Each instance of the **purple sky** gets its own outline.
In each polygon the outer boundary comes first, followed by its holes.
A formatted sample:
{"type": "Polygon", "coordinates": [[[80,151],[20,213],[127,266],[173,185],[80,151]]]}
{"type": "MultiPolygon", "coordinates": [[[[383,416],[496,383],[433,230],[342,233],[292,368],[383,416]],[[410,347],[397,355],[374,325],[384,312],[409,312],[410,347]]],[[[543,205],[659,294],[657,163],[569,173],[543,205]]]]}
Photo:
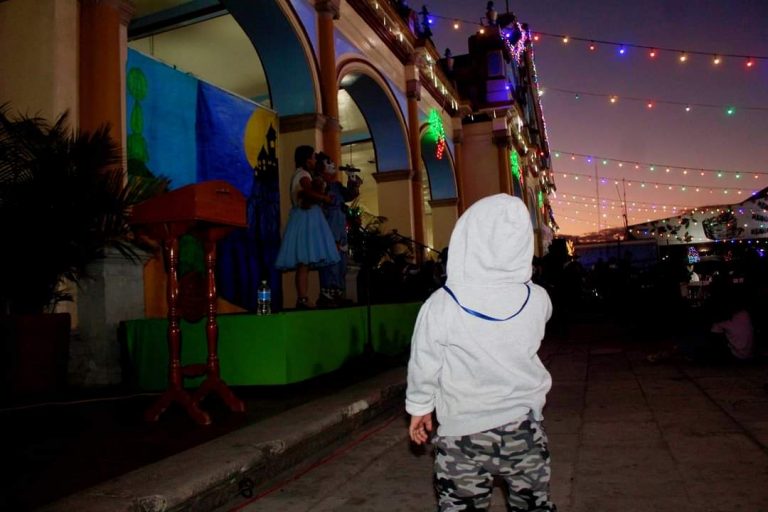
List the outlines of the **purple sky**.
{"type": "MultiPolygon", "coordinates": [[[[565,45],[560,40],[543,36],[534,46],[539,82],[545,92],[542,101],[551,149],[616,159],[688,167],[688,172],[656,166],[656,171],[610,161],[605,165],[598,159],[598,175],[609,180],[599,187],[600,198],[610,201],[600,212],[608,216],[601,221],[601,227],[618,225],[620,212],[614,179],[634,181],[626,190],[631,223],[672,216],[672,206],[693,206],[740,202],[752,191],[768,186],[768,60],[756,60],[752,70],[745,67],[745,59],[725,58],[720,66],[714,66],[711,57],[692,55],[681,65],[678,54],[662,52],[652,61],[645,50],[631,48],[621,57],[617,48],[598,44],[595,52],[588,51],[588,43],[572,41],[565,45]],[[659,104],[648,110],[644,102],[629,101],[628,96],[661,101],[736,106],[736,113],[728,117],[722,108],[702,108],[659,104]],[[552,88],[618,95],[618,101],[613,106],[608,99],[555,92],[552,88]],[[701,168],[744,172],[740,179],[729,173],[718,179],[713,173],[699,174],[701,168]],[[709,191],[706,186],[734,187],[725,194],[720,190],[709,191]],[[666,184],[657,187],[649,182],[675,183],[671,192],[666,184]],[[750,111],[740,107],[761,107],[766,110],[750,111]],[[656,205],[657,211],[636,211],[656,205]],[[755,180],[755,172],[767,173],[755,180]],[[745,189],[740,196],[735,189],[745,189]]],[[[510,9],[533,30],[584,38],[716,53],[768,56],[768,0],[647,0],[643,2],[558,0],[538,0],[526,2],[510,1],[510,9]]],[[[579,234],[596,230],[597,209],[584,204],[565,204],[564,196],[579,195],[573,201],[591,203],[597,194],[594,181],[561,174],[576,173],[595,175],[594,164],[562,154],[554,162],[558,198],[552,200],[561,234],[579,234]]],[[[449,46],[455,55],[466,53],[466,38],[480,27],[462,23],[458,31],[449,20],[436,19],[433,40],[441,52],[449,46]]],[[[437,15],[478,21],[485,13],[486,0],[434,0],[426,5],[437,15]]],[[[496,0],[496,11],[505,11],[505,0],[496,0]]]]}

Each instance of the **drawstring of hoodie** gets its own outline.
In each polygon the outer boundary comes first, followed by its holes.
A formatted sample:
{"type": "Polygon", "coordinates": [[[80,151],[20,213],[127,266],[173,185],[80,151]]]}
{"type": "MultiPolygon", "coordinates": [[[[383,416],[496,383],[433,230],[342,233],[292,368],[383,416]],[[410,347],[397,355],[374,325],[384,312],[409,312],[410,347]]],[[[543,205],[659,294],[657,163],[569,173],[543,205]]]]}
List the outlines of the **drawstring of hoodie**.
{"type": "Polygon", "coordinates": [[[528,283],[523,283],[527,290],[526,298],[519,310],[513,314],[505,318],[495,318],[484,314],[467,307],[462,304],[455,295],[453,291],[447,286],[443,286],[443,287],[453,300],[466,312],[478,318],[489,321],[501,322],[510,320],[520,314],[526,306],[530,298],[531,290],[528,283]]]}

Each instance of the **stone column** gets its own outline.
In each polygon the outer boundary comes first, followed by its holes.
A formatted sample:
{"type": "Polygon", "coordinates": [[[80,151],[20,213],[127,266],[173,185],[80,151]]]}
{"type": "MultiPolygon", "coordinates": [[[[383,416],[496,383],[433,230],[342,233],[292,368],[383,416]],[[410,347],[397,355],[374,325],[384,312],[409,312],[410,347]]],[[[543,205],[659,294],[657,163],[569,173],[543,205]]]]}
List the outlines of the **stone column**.
{"type": "Polygon", "coordinates": [[[464,196],[465,187],[464,182],[465,178],[464,174],[463,155],[463,138],[462,121],[460,117],[453,117],[452,120],[454,149],[454,171],[456,180],[457,196],[458,200],[456,204],[458,215],[461,215],[466,208],[466,204],[464,196]]]}
{"type": "Polygon", "coordinates": [[[440,250],[448,246],[452,232],[458,217],[457,205],[458,207],[458,200],[454,198],[450,199],[433,200],[429,202],[432,210],[433,236],[433,244],[435,249],[440,250]]]}
{"type": "Polygon", "coordinates": [[[494,119],[492,125],[493,142],[497,148],[497,158],[499,191],[503,193],[512,194],[513,189],[509,157],[509,150],[512,146],[511,136],[505,119],[494,119]]]}
{"type": "MultiPolygon", "coordinates": [[[[120,352],[117,340],[117,329],[120,321],[142,317],[144,312],[143,262],[134,262],[111,250],[104,258],[91,264],[87,275],[92,277],[81,281],[78,296],[78,334],[73,342],[70,374],[73,384],[88,387],[98,387],[118,384],[122,378],[119,358],[120,352]]],[[[80,0],[79,37],[79,128],[91,132],[106,124],[109,124],[111,137],[120,148],[125,148],[125,66],[127,55],[127,26],[134,11],[133,2],[126,0],[80,0]]]]}
{"type": "Polygon", "coordinates": [[[320,79],[323,113],[327,117],[323,131],[323,151],[330,156],[337,165],[341,165],[341,127],[339,121],[337,73],[334,28],[334,21],[340,17],[340,0],[317,0],[314,5],[318,15],[318,28],[320,79]]]}
{"type": "Polygon", "coordinates": [[[462,147],[463,159],[466,164],[463,171],[464,176],[463,183],[464,209],[468,208],[481,198],[501,192],[499,187],[498,152],[493,140],[493,133],[491,121],[482,121],[466,124],[463,128],[463,140],[462,147]]]}
{"type": "Polygon", "coordinates": [[[377,191],[379,207],[379,214],[387,218],[384,228],[385,231],[395,229],[401,235],[413,238],[412,216],[408,205],[415,201],[410,201],[412,177],[412,171],[409,169],[373,173],[373,177],[377,184],[377,191]]]}
{"type": "Polygon", "coordinates": [[[80,0],[79,75],[79,113],[80,129],[91,131],[106,123],[110,125],[112,137],[119,146],[125,148],[125,67],[127,56],[127,26],[134,12],[133,2],[129,0],[80,0]]]}
{"type": "Polygon", "coordinates": [[[73,337],[70,348],[69,379],[71,384],[78,387],[101,387],[119,384],[123,380],[120,361],[120,346],[118,342],[118,326],[121,321],[142,318],[144,314],[143,279],[143,269],[144,261],[130,261],[117,251],[113,250],[107,252],[105,257],[88,265],[88,277],[81,280],[78,287],[78,306],[80,320],[77,332],[73,337]]]}
{"type": "MultiPolygon", "coordinates": [[[[418,68],[415,63],[411,63],[406,66],[406,89],[408,113],[408,127],[411,161],[411,199],[413,219],[413,239],[422,244],[424,243],[424,214],[422,190],[422,183],[420,169],[422,164],[419,113],[418,103],[421,97],[421,87],[418,68]]],[[[416,249],[416,255],[419,262],[423,260],[423,251],[416,249]]]]}

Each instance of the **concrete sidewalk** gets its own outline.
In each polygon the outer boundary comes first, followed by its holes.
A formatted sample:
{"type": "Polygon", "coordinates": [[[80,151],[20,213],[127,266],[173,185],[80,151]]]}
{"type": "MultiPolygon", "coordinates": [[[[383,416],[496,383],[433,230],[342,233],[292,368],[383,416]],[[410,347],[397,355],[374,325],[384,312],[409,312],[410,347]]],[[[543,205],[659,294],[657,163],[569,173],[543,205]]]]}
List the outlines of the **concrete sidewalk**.
{"type": "MultiPolygon", "coordinates": [[[[669,365],[649,365],[645,359],[646,350],[630,344],[585,340],[545,344],[541,353],[553,374],[554,384],[545,413],[553,463],[552,493],[560,512],[768,512],[768,396],[763,389],[767,366],[709,368],[669,365]]],[[[297,468],[264,484],[272,492],[257,499],[234,499],[218,511],[267,512],[406,512],[435,510],[436,502],[432,486],[432,451],[415,449],[408,441],[405,418],[396,414],[370,437],[361,437],[347,443],[354,448],[343,447],[317,467],[297,468]]],[[[495,486],[491,512],[506,511],[501,485],[495,486]]]]}
{"type": "Polygon", "coordinates": [[[701,367],[668,363],[652,365],[644,359],[648,351],[618,343],[557,345],[546,357],[555,382],[545,414],[553,458],[553,486],[561,511],[587,512],[598,511],[768,511],[768,395],[763,388],[768,376],[765,364],[741,367],[701,367]]]}
{"type": "MultiPolygon", "coordinates": [[[[589,327],[563,340],[545,342],[540,354],[555,379],[545,412],[553,459],[553,492],[561,512],[664,511],[768,511],[768,395],[763,387],[768,379],[768,364],[721,368],[646,362],[649,345],[622,341],[620,333],[602,332],[591,335],[589,327]]],[[[256,494],[296,472],[296,468],[349,438],[350,433],[372,419],[401,412],[406,372],[398,368],[332,395],[289,410],[50,505],[44,510],[103,511],[227,510],[241,501],[240,492],[254,482],[256,494]]],[[[312,484],[314,472],[333,470],[333,465],[315,470],[246,510],[353,510],[360,511],[433,510],[434,500],[431,489],[431,456],[415,456],[407,441],[404,421],[392,423],[386,441],[376,441],[375,464],[367,459],[362,445],[355,458],[336,462],[337,474],[319,481],[336,484],[312,484]],[[301,489],[289,508],[284,507],[293,487],[301,489]],[[373,466],[388,477],[364,476],[373,466]],[[358,474],[360,478],[339,478],[339,474],[358,474]]],[[[492,510],[503,510],[503,496],[497,491],[492,510]]]]}
{"type": "Polygon", "coordinates": [[[44,507],[45,511],[112,512],[159,512],[169,510],[210,510],[238,494],[248,482],[263,482],[272,475],[297,464],[311,454],[318,452],[376,416],[401,406],[405,385],[405,371],[399,367],[324,398],[302,405],[225,435],[201,445],[70,496],[44,507]]]}

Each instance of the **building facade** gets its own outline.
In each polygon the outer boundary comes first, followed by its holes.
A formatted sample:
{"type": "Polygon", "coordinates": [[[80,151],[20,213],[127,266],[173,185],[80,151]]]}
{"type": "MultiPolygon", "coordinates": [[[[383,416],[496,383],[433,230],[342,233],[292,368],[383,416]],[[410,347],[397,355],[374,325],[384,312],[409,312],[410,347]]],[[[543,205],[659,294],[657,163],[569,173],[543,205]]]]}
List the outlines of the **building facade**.
{"type": "MultiPolygon", "coordinates": [[[[360,169],[364,182],[358,204],[363,209],[387,219],[385,227],[437,250],[447,246],[453,225],[463,210],[482,197],[502,191],[519,196],[528,206],[536,235],[536,255],[544,254],[556,228],[548,198],[554,186],[545,128],[539,100],[530,30],[509,14],[490,16],[469,41],[469,54],[441,56],[429,38],[428,19],[393,0],[6,0],[0,3],[0,44],[15,51],[0,54],[0,102],[9,102],[12,109],[51,118],[67,110],[79,129],[91,130],[107,122],[124,150],[128,173],[149,172],[171,178],[172,188],[207,179],[231,179],[254,203],[259,216],[272,207],[278,236],[289,210],[288,190],[293,169],[293,149],[302,143],[324,150],[339,164],[360,169]],[[234,158],[226,149],[243,154],[234,158]]],[[[145,267],[145,315],[163,315],[162,265],[157,258],[145,267]]],[[[291,274],[282,276],[285,304],[293,304],[291,274]]]]}

